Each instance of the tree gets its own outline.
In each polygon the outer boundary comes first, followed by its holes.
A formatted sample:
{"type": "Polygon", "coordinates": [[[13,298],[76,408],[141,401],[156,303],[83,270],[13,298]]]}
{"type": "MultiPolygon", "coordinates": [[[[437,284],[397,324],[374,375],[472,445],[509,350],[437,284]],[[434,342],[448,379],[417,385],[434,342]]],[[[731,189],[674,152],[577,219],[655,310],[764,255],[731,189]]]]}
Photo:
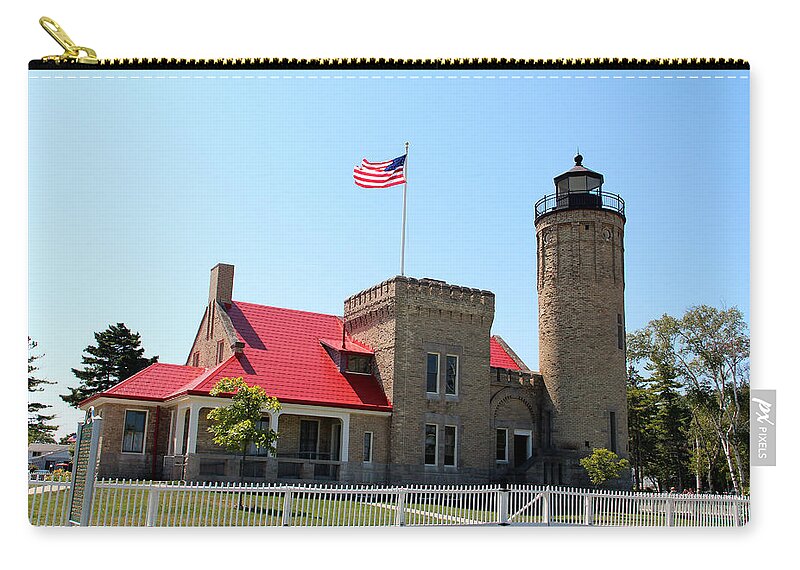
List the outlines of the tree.
{"type": "Polygon", "coordinates": [[[635,362],[642,362],[651,375],[647,380],[658,396],[659,415],[655,427],[661,447],[659,461],[663,468],[662,477],[674,478],[680,485],[684,479],[683,474],[692,470],[699,484],[702,472],[711,488],[717,475],[719,459],[723,460],[727,481],[720,483],[740,494],[748,484],[747,458],[749,454],[749,442],[746,419],[749,386],[749,337],[743,315],[738,309],[720,309],[702,305],[689,309],[680,319],[667,315],[650,322],[646,328],[633,334],[633,352],[628,357],[635,362]]]}
{"type": "Polygon", "coordinates": [[[61,445],[68,445],[68,450],[72,458],[74,458],[77,434],[75,432],[61,437],[58,442],[61,445]]]}
{"type": "Polygon", "coordinates": [[[707,491],[712,492],[717,488],[716,482],[719,478],[720,446],[716,433],[708,418],[707,410],[711,404],[711,396],[707,393],[695,390],[688,390],[686,395],[692,414],[689,429],[689,438],[691,447],[690,466],[691,470],[695,475],[695,487],[699,493],[705,486],[707,491]]]}
{"type": "Polygon", "coordinates": [[[650,421],[646,427],[653,442],[653,458],[650,475],[656,479],[660,489],[676,485],[681,491],[688,476],[688,450],[686,433],[689,415],[680,391],[682,386],[678,379],[678,374],[669,325],[672,321],[666,316],[664,322],[653,321],[644,329],[631,334],[627,357],[635,364],[644,363],[642,368],[650,374],[646,381],[647,390],[652,402],[650,421]]]}
{"type": "Polygon", "coordinates": [[[660,489],[676,486],[679,491],[683,490],[689,474],[689,454],[687,432],[690,415],[685,405],[684,397],[679,393],[680,383],[673,377],[667,377],[657,376],[652,388],[656,398],[657,413],[653,424],[656,440],[656,451],[660,460],[656,474],[660,489]]]}
{"type": "Polygon", "coordinates": [[[104,331],[94,334],[96,345],[91,345],[86,348],[82,357],[83,370],[72,369],[73,374],[82,382],[77,388],[69,388],[70,394],[60,396],[64,401],[75,407],[82,401],[93,395],[104,391],[158,361],[158,356],[147,358],[143,356],[144,350],[141,346],[140,335],[129,330],[123,322],[111,325],[104,331]]]}
{"type": "MultiPolygon", "coordinates": [[[[56,415],[46,415],[37,413],[51,406],[40,403],[28,401],[28,443],[55,443],[54,434],[58,427],[47,423],[54,419],[56,415]]],[[[31,352],[38,346],[37,342],[28,337],[28,347],[29,351],[28,362],[28,392],[35,392],[43,391],[42,384],[55,384],[53,382],[36,377],[35,372],[40,369],[35,365],[35,361],[43,357],[43,354],[32,354],[31,352]]]]}
{"type": "Polygon", "coordinates": [[[73,432],[73,433],[63,436],[59,439],[58,443],[61,445],[65,445],[74,444],[76,441],[76,432],[73,432]]]}
{"type": "Polygon", "coordinates": [[[741,396],[743,388],[749,384],[748,369],[750,342],[742,312],[735,308],[722,310],[703,305],[689,310],[680,321],[676,335],[676,352],[680,369],[688,383],[694,389],[707,392],[713,395],[713,406],[708,410],[708,417],[718,437],[726,461],[734,492],[740,495],[743,485],[747,485],[747,474],[737,440],[737,434],[742,413],[741,396]]]}
{"type": "MultiPolygon", "coordinates": [[[[630,365],[628,371],[627,397],[628,407],[629,445],[633,471],[635,489],[642,490],[645,477],[654,478],[654,466],[657,461],[656,451],[657,445],[655,431],[653,427],[658,410],[656,405],[657,401],[656,396],[648,384],[636,370],[634,366],[630,365]]],[[[628,345],[632,344],[629,336],[628,345]]]]}
{"type": "Polygon", "coordinates": [[[276,412],[280,410],[280,404],[276,398],[268,396],[261,386],[248,386],[241,376],[237,378],[222,378],[212,389],[209,394],[214,397],[231,395],[231,401],[229,405],[216,408],[210,411],[207,416],[211,423],[208,431],[214,434],[213,442],[235,453],[241,453],[242,458],[240,466],[240,482],[244,477],[244,468],[248,447],[252,445],[267,449],[270,453],[274,453],[278,434],[272,429],[260,429],[259,425],[263,412],[276,412]]]}
{"type": "Polygon", "coordinates": [[[629,468],[629,462],[625,459],[620,459],[616,453],[604,448],[596,448],[592,450],[592,454],[580,460],[580,464],[584,467],[592,483],[598,487],[610,479],[618,478],[622,471],[629,468]]]}

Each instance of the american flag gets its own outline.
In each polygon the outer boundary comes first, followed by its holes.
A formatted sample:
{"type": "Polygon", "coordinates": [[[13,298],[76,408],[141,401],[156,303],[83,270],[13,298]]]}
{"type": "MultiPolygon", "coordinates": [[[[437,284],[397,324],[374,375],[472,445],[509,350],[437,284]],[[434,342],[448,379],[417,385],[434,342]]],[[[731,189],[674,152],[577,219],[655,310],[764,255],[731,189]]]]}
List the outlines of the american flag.
{"type": "Polygon", "coordinates": [[[403,155],[392,160],[381,162],[370,162],[365,159],[362,160],[362,165],[354,167],[354,180],[356,185],[366,188],[386,188],[405,183],[404,166],[406,155],[403,155]]]}

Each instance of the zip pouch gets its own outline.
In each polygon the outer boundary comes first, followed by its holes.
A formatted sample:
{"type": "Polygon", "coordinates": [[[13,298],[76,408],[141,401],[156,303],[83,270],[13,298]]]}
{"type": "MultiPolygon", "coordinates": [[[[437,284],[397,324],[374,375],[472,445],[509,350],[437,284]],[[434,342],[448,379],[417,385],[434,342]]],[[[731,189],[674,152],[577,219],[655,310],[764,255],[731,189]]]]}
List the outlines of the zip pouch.
{"type": "Polygon", "coordinates": [[[29,64],[29,311],[32,378],[29,427],[31,524],[123,526],[605,525],[622,526],[741,526],[749,520],[749,429],[741,402],[749,388],[749,64],[740,60],[247,60],[99,59],[94,50],[76,45],[54,21],[44,17],[41,23],[65,52],[29,64]]]}

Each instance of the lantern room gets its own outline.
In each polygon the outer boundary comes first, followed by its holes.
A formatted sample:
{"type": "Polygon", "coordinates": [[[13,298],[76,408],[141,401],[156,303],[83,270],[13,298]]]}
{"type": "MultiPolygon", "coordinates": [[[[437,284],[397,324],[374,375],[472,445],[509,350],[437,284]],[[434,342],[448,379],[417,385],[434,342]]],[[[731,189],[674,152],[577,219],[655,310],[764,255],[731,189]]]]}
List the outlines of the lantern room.
{"type": "Polygon", "coordinates": [[[546,196],[537,202],[535,209],[535,214],[537,219],[542,215],[555,210],[574,209],[608,209],[613,210],[624,216],[624,203],[620,197],[603,191],[604,178],[602,174],[593,171],[582,165],[583,157],[578,153],[574,158],[575,164],[571,169],[555,177],[554,182],[556,189],[556,194],[546,196]]]}

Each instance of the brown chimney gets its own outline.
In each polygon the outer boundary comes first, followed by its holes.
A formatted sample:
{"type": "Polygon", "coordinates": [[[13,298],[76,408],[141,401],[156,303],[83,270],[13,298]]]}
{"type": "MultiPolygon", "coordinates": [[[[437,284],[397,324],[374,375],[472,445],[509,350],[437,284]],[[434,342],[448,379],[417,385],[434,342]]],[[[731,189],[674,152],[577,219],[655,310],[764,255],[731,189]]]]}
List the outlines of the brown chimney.
{"type": "Polygon", "coordinates": [[[215,300],[220,302],[224,306],[230,305],[232,298],[234,275],[234,266],[229,264],[219,263],[211,269],[209,297],[209,304],[212,304],[215,300]]]}

